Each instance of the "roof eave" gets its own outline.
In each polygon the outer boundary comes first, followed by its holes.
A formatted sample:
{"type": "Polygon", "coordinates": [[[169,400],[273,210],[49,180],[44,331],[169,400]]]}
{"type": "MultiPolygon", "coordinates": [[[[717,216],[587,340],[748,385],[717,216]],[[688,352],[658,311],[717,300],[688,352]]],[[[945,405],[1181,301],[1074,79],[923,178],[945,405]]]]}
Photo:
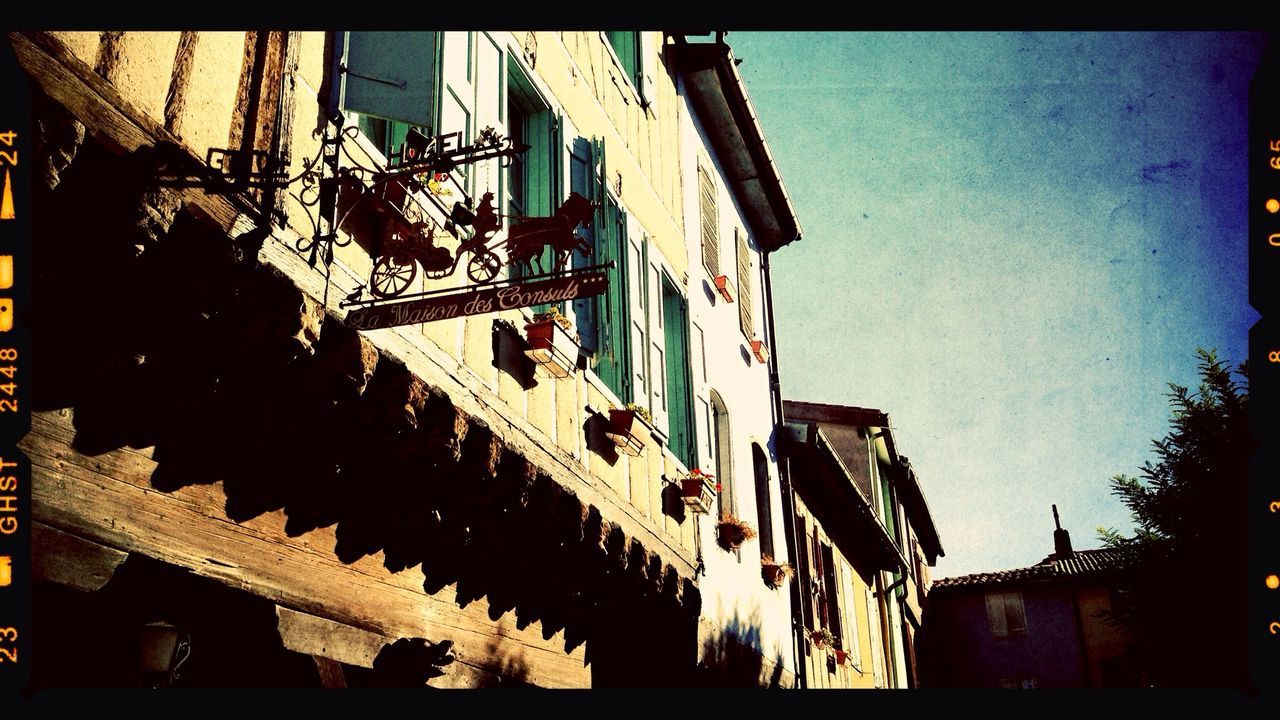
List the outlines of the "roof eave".
{"type": "Polygon", "coordinates": [[[773,158],[729,46],[721,41],[706,43],[688,43],[677,34],[675,44],[666,47],[674,54],[676,66],[685,79],[685,88],[719,159],[734,193],[743,208],[763,251],[771,252],[801,238],[802,233],[798,218],[773,158]]]}

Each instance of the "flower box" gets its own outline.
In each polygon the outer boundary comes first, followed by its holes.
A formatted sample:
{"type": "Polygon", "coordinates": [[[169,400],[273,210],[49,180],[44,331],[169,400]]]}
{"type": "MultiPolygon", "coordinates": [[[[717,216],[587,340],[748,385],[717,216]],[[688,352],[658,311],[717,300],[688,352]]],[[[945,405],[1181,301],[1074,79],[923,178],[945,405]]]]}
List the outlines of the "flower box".
{"type": "Polygon", "coordinates": [[[704,474],[698,469],[691,471],[690,476],[681,479],[682,495],[685,505],[695,512],[703,514],[710,513],[719,488],[712,475],[704,474]]]}
{"type": "Polygon", "coordinates": [[[638,457],[643,451],[651,436],[648,426],[643,419],[638,409],[634,408],[621,409],[617,408],[609,408],[609,427],[605,434],[617,445],[620,451],[633,457],[638,457]]]}
{"type": "Polygon", "coordinates": [[[814,645],[819,648],[827,648],[833,644],[834,638],[831,632],[824,628],[810,632],[810,638],[814,645]]]}
{"type": "Polygon", "coordinates": [[[538,315],[533,322],[526,324],[525,329],[528,348],[524,353],[554,378],[570,377],[576,372],[579,349],[577,339],[554,317],[538,315]]]}
{"type": "Polygon", "coordinates": [[[726,551],[738,550],[744,542],[756,536],[756,531],[747,523],[727,514],[716,526],[717,537],[716,541],[719,546],[726,551]]]}
{"type": "Polygon", "coordinates": [[[713,283],[719,294],[724,301],[728,303],[733,303],[734,301],[732,293],[727,275],[719,275],[713,278],[713,283]]]}
{"type": "Polygon", "coordinates": [[[794,573],[794,571],[788,562],[778,563],[767,555],[762,558],[762,578],[767,586],[772,589],[780,589],[794,573]]]}
{"type": "Polygon", "coordinates": [[[760,340],[752,340],[750,343],[752,353],[758,362],[765,364],[769,361],[769,351],[766,345],[760,340]]]}

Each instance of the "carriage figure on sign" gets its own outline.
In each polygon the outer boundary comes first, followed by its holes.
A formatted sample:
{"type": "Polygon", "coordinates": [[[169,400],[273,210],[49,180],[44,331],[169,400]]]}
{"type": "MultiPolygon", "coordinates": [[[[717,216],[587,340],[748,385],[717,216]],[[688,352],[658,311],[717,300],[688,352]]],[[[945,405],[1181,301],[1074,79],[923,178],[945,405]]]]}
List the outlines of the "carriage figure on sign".
{"type": "Polygon", "coordinates": [[[597,204],[573,192],[552,217],[525,217],[500,215],[494,211],[492,193],[485,193],[470,223],[474,233],[453,252],[435,245],[435,225],[429,221],[394,223],[384,235],[383,246],[377,254],[371,274],[369,289],[376,298],[394,298],[405,292],[415,280],[419,263],[427,278],[438,279],[451,275],[466,254],[470,256],[466,263],[468,278],[478,285],[495,280],[504,263],[496,251],[504,248],[508,267],[518,263],[528,272],[561,272],[567,268],[572,251],[578,250],[585,256],[592,253],[591,245],[575,232],[579,224],[589,223],[597,204]],[[502,227],[501,217],[515,220],[504,239],[495,243],[491,241],[502,227]],[[540,267],[545,247],[553,249],[553,268],[540,267]]]}

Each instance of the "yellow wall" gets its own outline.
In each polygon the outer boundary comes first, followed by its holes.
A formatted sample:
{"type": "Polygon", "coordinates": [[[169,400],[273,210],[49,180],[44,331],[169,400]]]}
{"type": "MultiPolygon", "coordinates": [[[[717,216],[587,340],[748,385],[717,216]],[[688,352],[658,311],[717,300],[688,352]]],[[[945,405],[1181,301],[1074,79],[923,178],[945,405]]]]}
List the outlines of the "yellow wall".
{"type": "Polygon", "coordinates": [[[1102,687],[1100,663],[1108,659],[1122,654],[1132,641],[1130,634],[1122,628],[1114,626],[1106,620],[1106,614],[1111,608],[1109,591],[1101,585],[1076,589],[1086,646],[1089,657],[1089,666],[1091,681],[1094,687],[1102,687]]]}
{"type": "MultiPolygon", "coordinates": [[[[850,657],[844,666],[837,665],[834,674],[829,670],[826,651],[811,646],[807,653],[802,649],[800,659],[806,666],[808,687],[817,689],[828,688],[873,688],[872,643],[865,595],[867,587],[859,568],[853,565],[830,540],[825,531],[812,515],[801,498],[796,497],[796,513],[806,519],[809,527],[817,526],[821,541],[832,545],[833,556],[839,564],[840,586],[839,606],[845,628],[844,639],[846,647],[850,647],[850,628],[856,628],[858,655],[850,657]]],[[[880,618],[873,618],[878,623],[880,618]]]]}

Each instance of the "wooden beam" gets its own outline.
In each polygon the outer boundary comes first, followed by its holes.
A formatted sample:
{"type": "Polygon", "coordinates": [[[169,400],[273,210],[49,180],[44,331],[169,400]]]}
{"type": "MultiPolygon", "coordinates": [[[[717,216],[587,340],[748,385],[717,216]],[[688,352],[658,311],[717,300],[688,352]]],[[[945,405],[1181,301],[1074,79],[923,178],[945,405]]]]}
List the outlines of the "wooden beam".
{"type": "Polygon", "coordinates": [[[351,665],[372,669],[374,660],[383,647],[398,638],[391,638],[320,617],[277,605],[276,610],[279,633],[284,647],[293,651],[351,665]]]}
{"type": "Polygon", "coordinates": [[[121,563],[128,557],[128,553],[60,530],[40,522],[34,522],[32,529],[32,548],[33,576],[38,579],[48,580],[84,591],[96,591],[105,586],[121,563]]]}
{"type": "Polygon", "coordinates": [[[339,663],[327,658],[320,656],[312,656],[313,662],[315,663],[322,685],[326,689],[345,689],[347,686],[343,669],[339,663]]]}
{"type": "Polygon", "coordinates": [[[69,448],[74,429],[70,418],[54,411],[32,414],[32,430],[18,445],[32,461],[33,519],[50,526],[127,552],[137,552],[249,591],[292,609],[387,637],[422,637],[432,641],[453,640],[458,663],[501,675],[500,658],[518,659],[533,684],[551,687],[589,687],[591,670],[585,665],[582,648],[566,654],[557,638],[545,639],[535,626],[517,630],[512,613],[492,621],[483,599],[460,609],[449,586],[430,596],[423,593],[421,571],[388,572],[377,555],[344,564],[334,554],[334,527],[321,528],[291,539],[284,533],[285,515],[275,510],[238,524],[225,519],[226,497],[219,483],[184,487],[171,493],[156,492],[149,482],[156,465],[148,451],[123,449],[87,458],[69,448]]]}
{"type": "Polygon", "coordinates": [[[174,66],[164,108],[165,128],[176,136],[181,137],[180,120],[186,105],[188,87],[194,65],[195,53],[199,38],[199,32],[182,30],[176,50],[174,66]]]}

